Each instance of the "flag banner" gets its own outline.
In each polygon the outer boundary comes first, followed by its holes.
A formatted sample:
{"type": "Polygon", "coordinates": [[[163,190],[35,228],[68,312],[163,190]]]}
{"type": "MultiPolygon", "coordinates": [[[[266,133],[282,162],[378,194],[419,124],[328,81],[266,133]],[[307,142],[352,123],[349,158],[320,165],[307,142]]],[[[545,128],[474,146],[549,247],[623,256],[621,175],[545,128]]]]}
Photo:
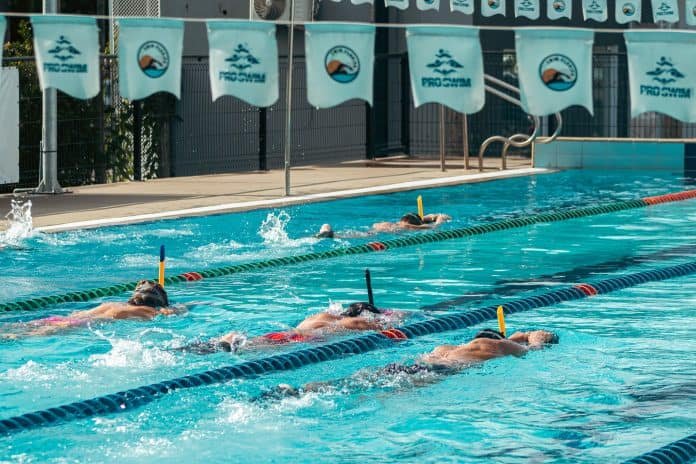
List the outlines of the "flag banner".
{"type": "Polygon", "coordinates": [[[658,23],[656,22],[663,21],[669,23],[674,23],[679,22],[679,13],[677,0],[651,0],[651,2],[653,13],[653,22],[658,23]]]}
{"type": "Polygon", "coordinates": [[[373,0],[351,0],[352,4],[357,5],[368,3],[369,4],[373,4],[373,0]]]}
{"type": "Polygon", "coordinates": [[[120,92],[123,97],[132,100],[142,99],[157,92],[168,92],[180,99],[182,57],[184,25],[183,20],[167,19],[124,18],[119,20],[119,37],[118,41],[120,92]]]}
{"type": "Polygon", "coordinates": [[[696,62],[693,52],[696,48],[696,32],[688,31],[625,31],[624,35],[627,48],[631,110],[632,118],[645,112],[652,111],[663,113],[684,122],[696,122],[696,104],[694,92],[696,85],[696,62]]]}
{"type": "Polygon", "coordinates": [[[585,21],[592,19],[598,22],[604,22],[608,19],[607,4],[607,0],[582,0],[582,3],[584,18],[585,21]]]}
{"type": "Polygon", "coordinates": [[[385,2],[385,7],[394,7],[401,10],[404,10],[408,9],[409,5],[409,0],[384,0],[385,2]]]}
{"type": "Polygon", "coordinates": [[[552,114],[574,105],[583,106],[593,115],[592,80],[592,50],[594,35],[593,31],[584,29],[542,29],[526,28],[516,30],[516,48],[522,107],[528,114],[539,116],[552,114]]]}
{"type": "Polygon", "coordinates": [[[481,12],[482,16],[486,17],[490,17],[499,14],[505,16],[506,14],[506,0],[481,0],[481,12]]]}
{"type": "Polygon", "coordinates": [[[231,95],[257,107],[267,107],[273,105],[279,98],[279,85],[278,56],[276,36],[276,27],[274,23],[225,20],[208,20],[207,24],[209,49],[209,70],[213,102],[223,95],[231,95]]]}
{"type": "Polygon", "coordinates": [[[642,19],[642,0],[616,0],[615,13],[616,22],[620,24],[625,24],[634,21],[640,23],[642,19]]]}
{"type": "Polygon", "coordinates": [[[355,98],[362,99],[372,105],[373,89],[375,27],[371,25],[322,22],[305,25],[305,44],[307,83],[307,97],[310,104],[317,108],[329,108],[355,98]]]}
{"type": "Polygon", "coordinates": [[[416,0],[417,2],[417,8],[422,11],[427,10],[439,10],[440,4],[440,0],[416,0]]]}
{"type": "Polygon", "coordinates": [[[691,26],[696,26],[696,0],[686,0],[685,5],[685,13],[686,23],[691,26]]]}
{"type": "Polygon", "coordinates": [[[87,17],[38,15],[30,17],[34,35],[34,43],[37,67],[41,89],[53,88],[58,89],[78,99],[87,99],[92,98],[100,92],[99,42],[96,19],[87,17]]]}
{"type": "Polygon", "coordinates": [[[547,0],[547,17],[552,20],[556,20],[561,18],[565,18],[572,19],[572,0],[547,0]]]}
{"type": "Polygon", "coordinates": [[[470,15],[474,13],[474,0],[450,0],[450,8],[451,12],[457,11],[466,14],[470,15]]]}
{"type": "Polygon", "coordinates": [[[484,107],[485,99],[483,61],[478,28],[458,26],[409,26],[406,32],[409,61],[410,79],[415,108],[427,103],[439,103],[445,105],[458,112],[467,114],[476,113],[484,107]]]}
{"type": "Polygon", "coordinates": [[[515,0],[515,17],[525,17],[534,20],[538,19],[540,14],[539,11],[540,11],[539,0],[515,0]]]}

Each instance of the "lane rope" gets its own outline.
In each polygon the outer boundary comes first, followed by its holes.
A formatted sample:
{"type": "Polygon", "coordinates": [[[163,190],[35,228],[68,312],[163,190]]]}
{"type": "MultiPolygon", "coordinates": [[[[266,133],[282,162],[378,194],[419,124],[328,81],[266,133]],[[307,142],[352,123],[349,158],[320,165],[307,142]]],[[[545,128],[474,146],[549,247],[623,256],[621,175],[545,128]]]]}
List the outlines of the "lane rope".
{"type": "Polygon", "coordinates": [[[636,457],[624,462],[624,464],[686,464],[696,462],[696,432],[694,434],[664,446],[660,448],[636,457]]]}
{"type": "MultiPolygon", "coordinates": [[[[294,370],[309,365],[336,359],[349,355],[360,354],[391,346],[396,342],[430,334],[461,329],[476,325],[484,321],[497,319],[498,304],[484,308],[440,316],[428,320],[410,324],[380,333],[373,333],[336,342],[241,363],[106,395],[0,420],[0,435],[6,435],[65,422],[97,416],[130,411],[178,390],[221,383],[234,379],[245,379],[275,372],[294,370]]],[[[506,315],[588,297],[588,292],[580,288],[591,288],[598,294],[608,293],[645,283],[685,276],[696,273],[696,260],[684,264],[654,269],[598,281],[593,283],[566,287],[549,292],[512,301],[502,304],[506,315]]]]}
{"type": "MultiPolygon", "coordinates": [[[[294,256],[290,256],[187,273],[166,277],[165,285],[215,278],[234,274],[351,255],[385,251],[389,249],[406,247],[454,239],[523,227],[535,224],[560,221],[603,214],[670,202],[682,201],[696,198],[696,189],[663,195],[633,200],[616,202],[588,207],[545,213],[456,229],[411,235],[384,241],[367,243],[360,245],[294,256]]],[[[84,302],[103,297],[120,295],[134,289],[138,281],[56,295],[39,297],[0,304],[0,312],[25,311],[33,311],[59,304],[71,302],[84,302]]]]}

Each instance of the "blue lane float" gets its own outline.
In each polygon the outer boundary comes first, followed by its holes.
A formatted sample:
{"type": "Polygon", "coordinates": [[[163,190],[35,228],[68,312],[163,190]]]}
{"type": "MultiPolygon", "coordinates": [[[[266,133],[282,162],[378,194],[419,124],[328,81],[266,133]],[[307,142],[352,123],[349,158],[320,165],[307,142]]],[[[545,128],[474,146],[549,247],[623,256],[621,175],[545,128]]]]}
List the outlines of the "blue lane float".
{"type": "MultiPolygon", "coordinates": [[[[349,355],[360,354],[391,346],[397,341],[430,334],[466,328],[488,320],[497,319],[497,305],[465,312],[446,315],[396,328],[332,343],[268,357],[131,389],[120,392],[0,420],[0,435],[8,435],[23,431],[96,416],[131,411],[177,390],[221,383],[236,379],[252,378],[275,372],[298,369],[304,366],[336,359],[349,355]]],[[[590,284],[585,283],[559,289],[540,295],[515,300],[503,304],[505,315],[611,292],[648,282],[665,280],[696,273],[696,261],[683,264],[641,272],[603,280],[590,284]]]]}
{"type": "Polygon", "coordinates": [[[665,446],[629,460],[623,464],[686,464],[696,462],[696,433],[682,439],[671,443],[665,446]]]}

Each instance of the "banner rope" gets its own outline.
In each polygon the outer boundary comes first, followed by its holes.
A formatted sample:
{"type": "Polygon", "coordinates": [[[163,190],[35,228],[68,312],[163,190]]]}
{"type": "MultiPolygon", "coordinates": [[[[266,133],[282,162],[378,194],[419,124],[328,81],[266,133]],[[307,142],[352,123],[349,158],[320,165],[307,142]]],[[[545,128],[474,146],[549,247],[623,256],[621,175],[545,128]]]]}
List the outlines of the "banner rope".
{"type": "MultiPolygon", "coordinates": [[[[616,202],[594,206],[540,214],[510,219],[456,229],[424,233],[415,233],[408,236],[377,242],[371,242],[356,246],[336,248],[331,250],[259,261],[170,276],[165,279],[166,285],[195,281],[301,263],[425,244],[523,227],[535,224],[561,221],[591,216],[696,198],[696,189],[640,199],[616,202]]],[[[25,311],[33,311],[59,304],[71,302],[84,302],[108,296],[116,296],[134,289],[138,281],[56,295],[39,297],[0,304],[0,312],[25,311]]]]}

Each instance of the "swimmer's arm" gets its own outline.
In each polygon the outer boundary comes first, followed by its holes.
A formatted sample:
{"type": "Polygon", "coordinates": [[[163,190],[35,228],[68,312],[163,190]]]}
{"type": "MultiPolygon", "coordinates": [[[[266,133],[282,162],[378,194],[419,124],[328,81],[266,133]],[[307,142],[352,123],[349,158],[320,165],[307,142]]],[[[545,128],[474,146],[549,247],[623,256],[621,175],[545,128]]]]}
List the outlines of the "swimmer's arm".
{"type": "Polygon", "coordinates": [[[528,343],[528,338],[529,334],[525,332],[517,332],[507,338],[509,340],[520,344],[524,344],[528,343]]]}
{"type": "Polygon", "coordinates": [[[183,305],[177,305],[172,307],[162,308],[158,311],[160,315],[168,316],[173,315],[179,315],[184,314],[188,312],[188,310],[187,306],[183,305]]]}
{"type": "Polygon", "coordinates": [[[529,350],[525,345],[516,342],[509,339],[499,341],[499,349],[502,355],[510,355],[518,357],[524,356],[529,350]]]}
{"type": "Polygon", "coordinates": [[[372,321],[356,318],[348,318],[340,320],[340,325],[344,328],[348,330],[379,330],[383,328],[382,324],[376,321],[372,321]]]}

